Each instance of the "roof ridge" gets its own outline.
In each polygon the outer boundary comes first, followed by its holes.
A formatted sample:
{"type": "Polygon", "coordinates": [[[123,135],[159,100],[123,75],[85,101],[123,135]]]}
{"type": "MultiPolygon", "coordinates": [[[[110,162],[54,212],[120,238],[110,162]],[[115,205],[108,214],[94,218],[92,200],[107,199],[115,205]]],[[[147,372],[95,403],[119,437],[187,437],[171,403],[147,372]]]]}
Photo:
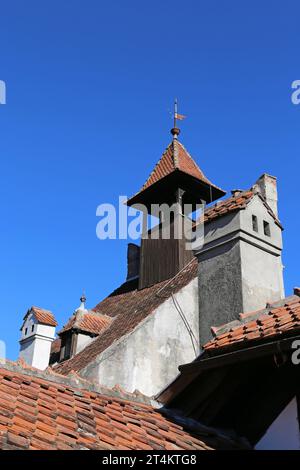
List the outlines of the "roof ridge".
{"type": "Polygon", "coordinates": [[[180,145],[180,142],[176,139],[174,139],[173,142],[173,160],[174,166],[176,169],[180,169],[179,159],[179,155],[177,145],[180,145]]]}
{"type": "Polygon", "coordinates": [[[197,275],[197,259],[193,258],[175,277],[155,284],[142,290],[135,289],[129,293],[125,293],[125,301],[121,298],[115,300],[109,296],[99,303],[97,308],[100,309],[102,304],[108,303],[106,307],[113,308],[112,317],[115,321],[111,325],[100,333],[98,337],[88,344],[85,348],[70,359],[56,365],[54,368],[63,372],[75,369],[79,371],[83,369],[100,354],[129,334],[130,334],[149,316],[164,302],[171,297],[171,294],[177,292],[193,280],[197,275]],[[122,311],[126,311],[126,318],[131,318],[130,323],[124,323],[124,315],[115,313],[114,310],[118,312],[118,308],[122,311]],[[111,329],[113,326],[117,334],[112,334],[111,329]],[[160,295],[165,288],[168,294],[160,295]],[[132,301],[132,293],[134,294],[136,300],[132,301]],[[109,300],[111,300],[117,303],[110,303],[109,300]]]}
{"type": "Polygon", "coordinates": [[[32,312],[38,322],[42,324],[56,327],[58,324],[52,311],[35,306],[31,306],[27,311],[24,316],[23,318],[23,322],[21,327],[20,329],[21,331],[27,318],[30,313],[32,312]]]}
{"type": "Polygon", "coordinates": [[[36,378],[43,379],[57,385],[65,385],[75,389],[96,393],[103,396],[113,397],[120,400],[127,400],[159,407],[156,401],[152,397],[148,397],[137,390],[131,393],[124,390],[118,385],[112,388],[106,387],[95,382],[90,381],[80,376],[73,370],[66,375],[61,374],[50,367],[49,367],[43,371],[29,366],[24,361],[19,359],[15,362],[6,360],[5,363],[0,363],[0,371],[5,370],[36,378]]]}
{"type": "Polygon", "coordinates": [[[51,310],[36,306],[32,305],[31,308],[31,309],[35,310],[33,309],[37,309],[45,312],[50,313],[53,315],[53,312],[51,310]]]}
{"type": "Polygon", "coordinates": [[[148,182],[151,178],[159,166],[161,162],[164,158],[171,147],[173,147],[173,145],[174,141],[172,140],[166,148],[157,162],[147,179],[140,190],[136,193],[137,195],[140,191],[144,190],[148,182]]]}
{"type": "Polygon", "coordinates": [[[1,395],[0,412],[5,414],[5,421],[2,420],[0,434],[0,448],[4,450],[20,449],[65,450],[120,450],[141,449],[154,450],[158,448],[168,450],[177,450],[236,449],[245,448],[246,443],[234,434],[226,435],[219,429],[208,428],[194,421],[179,417],[177,410],[165,412],[161,404],[144,395],[124,392],[121,388],[107,389],[88,383],[76,375],[71,379],[64,377],[45,377],[41,371],[20,369],[20,365],[11,364],[0,368],[0,383],[3,391],[1,395]],[[31,418],[29,427],[24,416],[17,411],[24,400],[24,394],[28,397],[27,402],[31,418]],[[50,416],[57,411],[63,417],[60,421],[49,419],[45,422],[45,415],[50,416]],[[49,400],[51,410],[45,411],[38,405],[45,400],[49,400]],[[136,432],[137,426],[141,429],[143,439],[136,432]],[[88,418],[84,419],[84,416],[88,407],[88,418]],[[117,431],[121,426],[123,434],[117,431]]]}

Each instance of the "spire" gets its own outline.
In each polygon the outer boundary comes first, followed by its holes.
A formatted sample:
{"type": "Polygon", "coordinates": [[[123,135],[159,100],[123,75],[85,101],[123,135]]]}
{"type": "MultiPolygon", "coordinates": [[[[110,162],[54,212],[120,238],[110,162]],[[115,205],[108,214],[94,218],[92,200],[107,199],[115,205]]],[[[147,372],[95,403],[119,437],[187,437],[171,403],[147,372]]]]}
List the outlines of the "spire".
{"type": "Polygon", "coordinates": [[[173,139],[177,139],[179,134],[180,134],[180,130],[177,126],[177,120],[182,120],[186,118],[187,117],[178,113],[178,102],[177,98],[175,98],[174,105],[174,126],[171,130],[171,134],[173,135],[173,139]]]}

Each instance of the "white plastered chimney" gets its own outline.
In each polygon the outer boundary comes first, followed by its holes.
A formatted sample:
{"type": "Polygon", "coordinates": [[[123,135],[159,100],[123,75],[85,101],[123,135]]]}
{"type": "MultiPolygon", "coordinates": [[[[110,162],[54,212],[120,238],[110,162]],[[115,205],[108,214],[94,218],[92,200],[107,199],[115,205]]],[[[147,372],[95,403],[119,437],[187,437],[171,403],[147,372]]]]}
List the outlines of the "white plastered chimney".
{"type": "Polygon", "coordinates": [[[278,218],[278,201],[277,182],[277,178],[265,173],[259,178],[253,188],[257,188],[266,201],[269,206],[278,218]]]}
{"type": "Polygon", "coordinates": [[[53,315],[50,311],[36,307],[32,307],[25,315],[21,329],[20,350],[19,357],[23,359],[30,366],[43,370],[47,368],[49,364],[52,343],[55,338],[55,329],[57,324],[53,315]]]}

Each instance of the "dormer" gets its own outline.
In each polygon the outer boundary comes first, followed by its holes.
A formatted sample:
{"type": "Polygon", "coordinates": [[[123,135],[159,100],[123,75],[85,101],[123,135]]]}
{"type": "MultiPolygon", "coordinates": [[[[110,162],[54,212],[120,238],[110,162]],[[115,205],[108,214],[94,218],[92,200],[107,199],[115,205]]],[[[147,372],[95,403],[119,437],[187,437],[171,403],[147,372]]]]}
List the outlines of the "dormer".
{"type": "Polygon", "coordinates": [[[95,311],[86,309],[85,305],[86,299],[84,294],[80,299],[81,302],[79,307],[74,312],[72,316],[67,323],[58,334],[60,340],[60,349],[59,353],[57,352],[56,356],[59,362],[69,359],[86,347],[90,342],[107,328],[111,324],[112,320],[110,317],[95,312],[95,311]]]}

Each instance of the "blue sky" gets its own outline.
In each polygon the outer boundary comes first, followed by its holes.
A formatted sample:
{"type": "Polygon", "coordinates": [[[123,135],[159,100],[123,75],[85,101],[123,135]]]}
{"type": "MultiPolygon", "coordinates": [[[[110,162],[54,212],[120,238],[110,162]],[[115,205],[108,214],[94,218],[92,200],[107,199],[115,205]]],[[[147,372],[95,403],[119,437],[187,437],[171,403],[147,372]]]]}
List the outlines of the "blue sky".
{"type": "Polygon", "coordinates": [[[0,105],[1,213],[0,249],[1,259],[1,339],[7,343],[7,353],[10,358],[17,357],[19,332],[23,314],[32,304],[52,309],[61,325],[79,304],[82,287],[86,289],[88,307],[92,307],[124,279],[126,266],[126,241],[101,241],[96,238],[96,207],[103,202],[115,203],[122,194],[130,196],[138,190],[171,139],[169,131],[172,124],[169,114],[175,96],[179,98],[180,111],[189,117],[182,124],[181,140],[210,179],[226,190],[249,187],[264,171],[278,176],[280,203],[280,217],[284,225],[284,255],[286,291],[290,293],[293,286],[300,284],[298,261],[300,219],[298,209],[300,132],[300,106],[291,104],[291,83],[299,77],[299,1],[195,1],[121,1],[71,0],[11,1],[1,3],[0,54],[0,78],[7,84],[7,105],[0,105]]]}

